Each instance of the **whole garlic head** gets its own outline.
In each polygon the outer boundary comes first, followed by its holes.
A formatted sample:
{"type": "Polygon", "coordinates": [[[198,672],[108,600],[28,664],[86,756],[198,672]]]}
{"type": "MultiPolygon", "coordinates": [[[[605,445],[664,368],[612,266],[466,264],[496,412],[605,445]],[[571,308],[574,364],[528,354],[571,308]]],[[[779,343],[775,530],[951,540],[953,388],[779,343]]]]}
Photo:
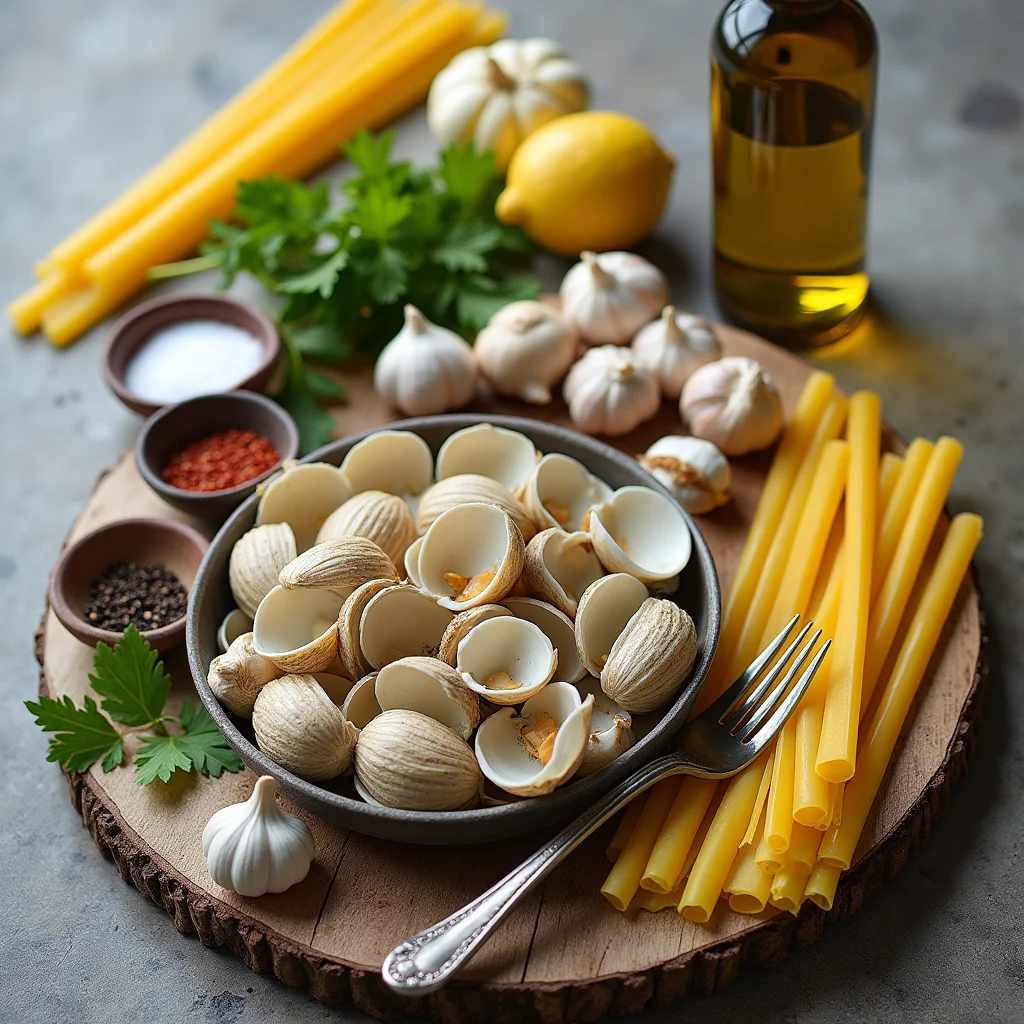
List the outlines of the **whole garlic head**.
{"type": "Polygon", "coordinates": [[[712,442],[727,455],[737,456],[768,447],[775,441],[783,427],[783,410],[780,396],[773,382],[756,361],[743,357],[726,357],[699,368],[689,378],[683,388],[680,400],[680,414],[694,435],[712,442]]]}
{"type": "Polygon", "coordinates": [[[692,514],[706,513],[728,502],[732,476],[728,459],[714,444],[701,438],[669,435],[656,441],[637,461],[671,492],[673,496],[692,514]]]}
{"type": "Polygon", "coordinates": [[[249,800],[222,808],[212,816],[203,831],[202,844],[209,874],[218,885],[244,896],[252,897],[282,892],[305,878],[309,871],[315,852],[313,836],[304,822],[296,816],[284,811],[277,805],[274,781],[270,775],[257,780],[249,800]]]}
{"type": "Polygon", "coordinates": [[[498,310],[477,337],[474,351],[478,366],[497,392],[535,404],[547,404],[551,399],[551,386],[563,377],[575,358],[576,338],[574,330],[555,310],[541,302],[527,301],[514,302],[498,310]]]}
{"type": "Polygon", "coordinates": [[[471,402],[476,392],[476,372],[470,346],[453,332],[433,324],[413,305],[405,305],[405,326],[385,347],[376,362],[374,374],[374,389],[392,405],[409,416],[439,414],[471,402]]]}
{"type": "Polygon", "coordinates": [[[712,326],[705,318],[678,311],[671,305],[666,305],[660,318],[641,328],[633,340],[632,349],[635,356],[657,379],[666,398],[678,398],[688,377],[700,366],[720,358],[723,351],[712,326]]]}
{"type": "Polygon", "coordinates": [[[632,253],[615,251],[598,254],[589,251],[581,253],[581,261],[568,271],[560,287],[563,316],[579,333],[583,341],[590,345],[612,344],[626,345],[639,328],[656,316],[666,303],[668,291],[666,279],[660,270],[648,261],[632,253]]]}
{"type": "Polygon", "coordinates": [[[661,393],[657,383],[649,371],[637,362],[630,352],[611,344],[591,349],[570,369],[563,388],[563,395],[573,422],[585,433],[617,436],[628,433],[657,414],[661,400],[661,393]]]}
{"type": "Polygon", "coordinates": [[[208,675],[208,684],[220,702],[235,715],[250,717],[259,691],[269,682],[282,674],[274,665],[256,653],[254,649],[254,634],[250,631],[236,638],[226,652],[212,659],[208,675]]]}

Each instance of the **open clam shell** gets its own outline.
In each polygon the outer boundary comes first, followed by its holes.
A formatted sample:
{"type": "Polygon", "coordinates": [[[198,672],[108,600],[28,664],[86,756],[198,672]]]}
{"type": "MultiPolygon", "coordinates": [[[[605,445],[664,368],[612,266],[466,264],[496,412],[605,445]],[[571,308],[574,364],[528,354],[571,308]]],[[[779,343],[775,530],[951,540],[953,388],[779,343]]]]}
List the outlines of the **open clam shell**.
{"type": "Polygon", "coordinates": [[[397,585],[391,580],[371,580],[355,589],[345,601],[340,612],[338,624],[339,636],[339,658],[342,671],[352,679],[359,679],[372,668],[362,651],[360,643],[360,627],[363,615],[367,605],[378,593],[397,585]]]}
{"type": "Polygon", "coordinates": [[[352,679],[330,672],[311,673],[311,675],[339,709],[343,708],[344,702],[355,683],[352,679]]]}
{"type": "Polygon", "coordinates": [[[576,684],[582,698],[592,695],[594,703],[588,742],[577,775],[581,777],[595,773],[630,748],[635,742],[631,715],[612,701],[601,689],[599,680],[591,676],[586,676],[576,684]]]}
{"type": "Polygon", "coordinates": [[[417,520],[420,531],[426,531],[440,515],[451,508],[469,503],[482,503],[496,506],[510,516],[527,542],[536,532],[536,526],[527,509],[504,485],[486,476],[471,474],[462,474],[441,480],[424,493],[418,507],[417,520]]]}
{"type": "Polygon", "coordinates": [[[413,541],[407,549],[404,558],[404,565],[407,577],[416,587],[422,587],[422,581],[420,577],[418,561],[423,538],[419,537],[413,541]]]}
{"type": "Polygon", "coordinates": [[[389,664],[378,671],[375,686],[377,703],[383,711],[399,709],[415,711],[428,716],[453,730],[464,740],[468,740],[481,720],[479,697],[465,685],[455,669],[435,658],[419,657],[408,657],[389,664]]]}
{"type": "Polygon", "coordinates": [[[537,625],[550,640],[558,655],[557,673],[560,680],[574,683],[585,675],[585,669],[576,647],[573,621],[566,614],[547,602],[534,598],[509,596],[501,604],[515,616],[537,625]]]}
{"type": "Polygon", "coordinates": [[[452,613],[437,603],[431,596],[416,588],[406,585],[397,585],[381,591],[370,599],[363,610],[359,626],[359,642],[363,657],[371,668],[378,669],[389,663],[410,656],[436,657],[445,630],[452,619],[452,613]]]}
{"type": "Polygon", "coordinates": [[[338,654],[338,614],[349,592],[328,590],[292,589],[279,586],[269,592],[257,609],[253,630],[255,652],[286,673],[313,673],[327,670],[338,654]]]}
{"type": "Polygon", "coordinates": [[[594,701],[591,695],[582,702],[578,690],[572,684],[556,681],[525,702],[520,713],[506,707],[483,722],[477,732],[475,744],[478,762],[485,777],[503,790],[521,796],[540,796],[551,792],[574,775],[582,762],[589,738],[594,701]],[[545,715],[558,727],[547,764],[532,752],[523,736],[545,715]]]}
{"type": "Polygon", "coordinates": [[[647,487],[629,486],[618,489],[610,499],[592,509],[589,522],[589,532],[597,556],[608,571],[629,573],[645,583],[668,579],[682,572],[691,557],[692,543],[690,530],[682,512],[673,501],[647,487]]]}
{"type": "Polygon", "coordinates": [[[484,423],[455,431],[440,447],[436,461],[436,476],[438,481],[457,475],[474,474],[492,478],[517,497],[522,493],[534,470],[538,454],[533,442],[522,433],[484,423]]]}
{"type": "Polygon", "coordinates": [[[279,583],[286,588],[350,590],[372,580],[387,579],[398,582],[398,573],[394,565],[379,547],[371,541],[359,536],[347,536],[315,545],[302,553],[279,572],[279,583]]]}
{"type": "Polygon", "coordinates": [[[568,532],[586,529],[586,517],[591,507],[609,499],[612,494],[611,488],[592,474],[578,461],[564,454],[554,453],[545,456],[538,462],[527,485],[524,500],[530,513],[541,528],[558,527],[568,532]]]}
{"type": "Polygon", "coordinates": [[[375,433],[353,446],[344,459],[341,468],[352,485],[353,493],[374,490],[400,496],[413,507],[418,496],[431,485],[433,474],[433,457],[425,441],[413,432],[385,430],[375,433]]]}
{"type": "Polygon", "coordinates": [[[227,614],[220,624],[217,634],[217,644],[221,653],[225,653],[239,636],[252,631],[253,618],[240,609],[236,608],[227,614]]]}
{"type": "Polygon", "coordinates": [[[521,533],[511,518],[494,504],[468,503],[451,508],[439,515],[425,535],[419,553],[418,568],[424,590],[438,598],[438,603],[451,611],[460,612],[476,606],[498,602],[510,592],[522,573],[525,547],[521,533]]]}
{"type": "Polygon", "coordinates": [[[342,710],[346,718],[357,728],[362,729],[382,711],[376,698],[375,687],[377,672],[372,672],[355,682],[343,701],[342,710]]]}
{"type": "Polygon", "coordinates": [[[539,627],[528,621],[510,615],[490,619],[474,627],[459,644],[455,666],[465,684],[478,695],[495,704],[502,705],[519,704],[541,690],[553,678],[558,662],[558,655],[548,638],[539,627]]]}
{"type": "Polygon", "coordinates": [[[238,607],[252,619],[262,599],[278,582],[278,573],[297,556],[297,548],[294,532],[287,523],[273,523],[254,527],[246,532],[233,546],[229,561],[229,585],[238,607]]]}
{"type": "Polygon", "coordinates": [[[536,535],[527,546],[522,581],[528,594],[556,607],[571,619],[575,618],[579,600],[588,586],[605,574],[594,550],[590,536],[584,532],[567,533],[559,528],[549,528],[536,535]]]}
{"type": "Polygon", "coordinates": [[[395,566],[401,566],[407,549],[417,536],[416,524],[408,505],[401,497],[381,491],[369,490],[356,494],[328,516],[316,538],[317,544],[349,536],[363,537],[373,542],[385,553],[395,566]]]}
{"type": "Polygon", "coordinates": [[[475,626],[490,619],[514,614],[508,608],[498,604],[488,604],[479,606],[457,614],[451,620],[443,636],[439,647],[438,658],[453,668],[456,664],[458,647],[461,642],[475,626]]]}
{"type": "Polygon", "coordinates": [[[580,601],[575,620],[575,645],[587,672],[598,677],[608,659],[612,646],[630,620],[649,596],[647,587],[635,577],[625,573],[614,573],[597,580],[588,587],[580,601]]]}
{"type": "Polygon", "coordinates": [[[283,473],[273,478],[264,485],[256,516],[257,525],[283,522],[290,525],[294,534],[297,552],[301,553],[313,545],[320,529],[329,515],[352,496],[353,489],[345,474],[336,467],[326,463],[288,464],[283,473]]]}

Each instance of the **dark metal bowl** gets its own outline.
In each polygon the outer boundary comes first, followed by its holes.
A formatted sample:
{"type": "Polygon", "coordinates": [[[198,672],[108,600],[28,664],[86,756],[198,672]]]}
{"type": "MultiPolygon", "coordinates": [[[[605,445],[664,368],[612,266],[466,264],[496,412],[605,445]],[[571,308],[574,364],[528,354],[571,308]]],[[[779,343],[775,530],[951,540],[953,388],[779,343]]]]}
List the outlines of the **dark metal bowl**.
{"type": "MultiPolygon", "coordinates": [[[[716,570],[708,546],[690,517],[686,517],[693,537],[693,554],[681,577],[680,587],[672,598],[692,615],[698,635],[697,661],[688,681],[670,707],[636,719],[641,737],[633,747],[592,776],[570,781],[549,795],[499,806],[448,812],[417,812],[367,804],[356,797],[351,780],[343,778],[321,785],[306,781],[280,767],[256,747],[250,721],[230,715],[215,698],[206,681],[210,662],[217,652],[216,633],[221,620],[233,605],[228,583],[228,560],[234,544],[254,523],[257,500],[254,496],[239,507],[214,538],[197,576],[187,622],[187,645],[191,668],[200,697],[234,749],[254,773],[273,775],[280,791],[297,804],[330,821],[362,833],[391,840],[430,845],[462,845],[504,839],[554,825],[579,813],[613,786],[661,752],[686,719],[709,668],[718,639],[720,624],[720,592],[716,570]]],[[[445,439],[455,431],[484,421],[524,433],[545,453],[559,452],[573,457],[614,488],[639,484],[668,493],[630,457],[596,440],[553,425],[532,420],[497,416],[446,415],[402,421],[387,428],[414,431],[436,452],[445,439]]],[[[373,431],[336,442],[310,455],[306,461],[326,461],[338,466],[349,450],[373,431]]]]}

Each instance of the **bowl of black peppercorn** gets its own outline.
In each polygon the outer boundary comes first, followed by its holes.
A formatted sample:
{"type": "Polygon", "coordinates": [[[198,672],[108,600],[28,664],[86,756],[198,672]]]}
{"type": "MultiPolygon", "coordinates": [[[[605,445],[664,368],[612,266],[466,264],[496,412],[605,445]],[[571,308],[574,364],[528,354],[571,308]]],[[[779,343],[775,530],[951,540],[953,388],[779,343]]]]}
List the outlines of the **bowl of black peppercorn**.
{"type": "Polygon", "coordinates": [[[188,596],[209,541],[188,525],[168,520],[138,518],[115,521],[90,532],[66,547],[52,573],[49,592],[50,604],[59,621],[78,639],[90,645],[119,642],[125,630],[133,624],[155,650],[165,651],[183,642],[188,596]]]}

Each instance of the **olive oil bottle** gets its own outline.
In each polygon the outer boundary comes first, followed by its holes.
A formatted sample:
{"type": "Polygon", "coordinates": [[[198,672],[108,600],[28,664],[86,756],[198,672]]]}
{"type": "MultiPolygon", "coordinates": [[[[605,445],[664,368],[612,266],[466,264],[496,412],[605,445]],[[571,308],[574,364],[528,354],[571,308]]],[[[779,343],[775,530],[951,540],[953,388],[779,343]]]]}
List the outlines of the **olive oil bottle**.
{"type": "Polygon", "coordinates": [[[719,305],[729,319],[787,345],[802,346],[822,344],[846,334],[860,318],[868,289],[865,255],[870,157],[878,43],[871,19],[856,0],[730,0],[717,21],[712,42],[711,114],[713,155],[715,282],[719,305]]]}

